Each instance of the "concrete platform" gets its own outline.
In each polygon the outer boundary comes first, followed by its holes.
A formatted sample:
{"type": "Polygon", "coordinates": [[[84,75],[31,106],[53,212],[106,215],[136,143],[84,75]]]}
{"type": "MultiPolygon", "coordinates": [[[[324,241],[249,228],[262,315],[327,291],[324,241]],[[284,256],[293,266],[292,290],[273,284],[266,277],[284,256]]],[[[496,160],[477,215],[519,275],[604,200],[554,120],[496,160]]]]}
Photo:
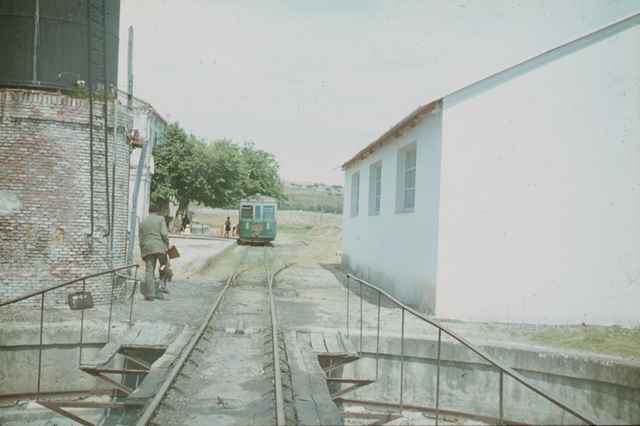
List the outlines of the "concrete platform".
{"type": "MultiPolygon", "coordinates": [[[[470,323],[438,320],[442,324],[484,350],[497,360],[515,369],[546,391],[594,419],[604,423],[640,424],[640,361],[583,351],[559,349],[532,344],[529,339],[536,331],[535,327],[505,324],[470,323]]],[[[348,323],[346,310],[347,294],[342,277],[334,269],[315,265],[292,266],[279,275],[275,289],[280,320],[287,328],[306,331],[311,336],[322,336],[339,331],[343,335],[348,334],[361,359],[344,366],[343,377],[366,379],[375,379],[378,320],[377,296],[364,287],[361,299],[359,286],[352,284],[349,295],[350,313],[348,323]]],[[[444,336],[442,353],[447,365],[442,370],[442,401],[448,408],[496,416],[498,384],[496,371],[462,345],[444,336]]],[[[437,329],[406,313],[405,322],[405,403],[431,406],[435,395],[435,363],[437,329]]],[[[398,403],[399,398],[401,311],[383,300],[380,309],[380,376],[377,382],[356,390],[347,397],[398,403]]],[[[535,413],[531,421],[538,423],[559,422],[561,411],[508,378],[505,415],[518,420],[535,413]]],[[[562,417],[562,422],[573,422],[569,415],[562,417]]],[[[321,343],[317,337],[313,347],[320,347],[321,343]]]]}

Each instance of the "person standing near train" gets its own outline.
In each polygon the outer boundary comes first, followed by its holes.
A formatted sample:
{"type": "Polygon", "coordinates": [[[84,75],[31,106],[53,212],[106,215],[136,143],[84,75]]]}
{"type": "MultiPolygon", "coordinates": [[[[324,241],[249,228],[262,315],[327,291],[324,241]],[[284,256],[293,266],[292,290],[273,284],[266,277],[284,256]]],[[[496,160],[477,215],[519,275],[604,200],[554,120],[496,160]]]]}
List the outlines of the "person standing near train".
{"type": "Polygon", "coordinates": [[[224,228],[225,232],[224,234],[225,238],[229,238],[231,229],[231,224],[230,217],[227,217],[225,223],[224,228]]]}

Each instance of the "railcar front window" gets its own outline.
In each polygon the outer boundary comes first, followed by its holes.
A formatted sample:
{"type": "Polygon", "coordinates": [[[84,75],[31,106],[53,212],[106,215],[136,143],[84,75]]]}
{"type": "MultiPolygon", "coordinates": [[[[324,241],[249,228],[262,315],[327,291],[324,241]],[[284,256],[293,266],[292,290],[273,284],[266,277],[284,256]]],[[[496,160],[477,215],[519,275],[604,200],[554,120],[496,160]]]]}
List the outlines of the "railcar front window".
{"type": "Polygon", "coordinates": [[[273,221],[275,218],[275,207],[273,206],[264,206],[263,209],[263,219],[273,221]]]}
{"type": "Polygon", "coordinates": [[[241,218],[244,219],[249,220],[253,219],[253,207],[251,206],[242,206],[241,213],[241,218]]]}
{"type": "Polygon", "coordinates": [[[261,220],[262,218],[262,206],[258,205],[256,205],[255,208],[255,214],[254,219],[257,220],[261,220]]]}

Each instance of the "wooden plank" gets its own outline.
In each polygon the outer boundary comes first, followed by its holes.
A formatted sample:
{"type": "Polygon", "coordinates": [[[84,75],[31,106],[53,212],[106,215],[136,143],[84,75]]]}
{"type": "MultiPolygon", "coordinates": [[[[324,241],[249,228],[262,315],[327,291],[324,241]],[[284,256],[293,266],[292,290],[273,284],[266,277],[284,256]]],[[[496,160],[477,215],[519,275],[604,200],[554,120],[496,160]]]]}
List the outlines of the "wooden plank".
{"type": "Polygon", "coordinates": [[[53,405],[57,407],[80,408],[107,408],[122,409],[127,407],[127,404],[120,402],[109,402],[87,401],[45,401],[49,405],[53,405]]]}
{"type": "Polygon", "coordinates": [[[91,390],[59,391],[50,391],[21,393],[5,394],[0,395],[0,401],[7,400],[11,401],[28,400],[38,400],[47,397],[61,397],[95,395],[109,395],[114,391],[111,389],[89,389],[91,390]]]}
{"type": "Polygon", "coordinates": [[[103,373],[110,374],[143,374],[149,371],[145,369],[127,369],[105,368],[84,368],[84,371],[89,372],[103,373]]]}
{"type": "Polygon", "coordinates": [[[127,386],[116,381],[98,372],[93,369],[88,369],[81,367],[81,371],[82,370],[95,377],[115,387],[120,391],[124,393],[128,395],[134,390],[127,386]]]}
{"type": "Polygon", "coordinates": [[[55,406],[55,405],[51,404],[46,401],[35,401],[39,404],[63,416],[73,420],[82,425],[87,426],[96,426],[95,424],[85,420],[78,416],[74,414],[62,409],[55,406]]]}
{"type": "Polygon", "coordinates": [[[343,424],[338,408],[331,398],[324,374],[319,364],[317,354],[311,349],[309,333],[299,331],[285,333],[287,356],[291,373],[291,378],[294,391],[294,403],[296,410],[298,424],[309,426],[332,425],[339,425],[343,424]]]}
{"type": "Polygon", "coordinates": [[[321,333],[317,333],[311,332],[313,333],[310,333],[311,342],[313,351],[317,353],[322,353],[327,352],[327,349],[324,343],[324,339],[321,333]]]}

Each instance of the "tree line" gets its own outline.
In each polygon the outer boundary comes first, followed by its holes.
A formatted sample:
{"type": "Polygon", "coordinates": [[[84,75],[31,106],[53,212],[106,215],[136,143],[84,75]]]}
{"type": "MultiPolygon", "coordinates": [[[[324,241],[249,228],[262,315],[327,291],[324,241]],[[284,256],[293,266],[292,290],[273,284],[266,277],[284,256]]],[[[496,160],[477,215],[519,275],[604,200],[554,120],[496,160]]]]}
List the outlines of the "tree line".
{"type": "Polygon", "coordinates": [[[279,176],[279,164],[271,153],[256,148],[254,144],[249,142],[238,144],[226,139],[207,141],[192,134],[188,134],[177,122],[167,126],[163,142],[155,146],[153,150],[155,169],[151,184],[151,202],[155,205],[163,205],[170,201],[177,204],[178,208],[172,227],[175,231],[192,202],[212,208],[236,208],[239,202],[243,198],[258,194],[270,196],[280,200],[285,199],[282,183],[279,176]]]}

